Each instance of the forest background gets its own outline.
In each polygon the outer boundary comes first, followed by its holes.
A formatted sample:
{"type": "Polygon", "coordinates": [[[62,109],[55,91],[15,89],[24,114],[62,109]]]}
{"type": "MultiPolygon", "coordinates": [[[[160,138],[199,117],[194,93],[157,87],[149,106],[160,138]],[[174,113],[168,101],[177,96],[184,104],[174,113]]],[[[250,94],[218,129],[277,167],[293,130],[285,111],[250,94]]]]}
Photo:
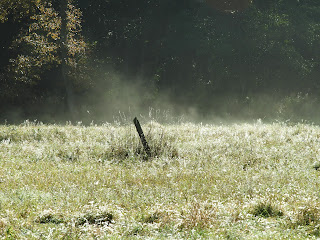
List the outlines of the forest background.
{"type": "Polygon", "coordinates": [[[232,9],[225,11],[218,10],[199,0],[87,0],[47,0],[1,0],[0,6],[0,123],[9,122],[15,123],[27,119],[49,122],[82,121],[86,123],[112,121],[117,116],[123,119],[128,116],[153,114],[160,121],[168,121],[176,116],[184,116],[195,121],[246,121],[259,118],[268,121],[297,121],[303,120],[320,123],[320,78],[320,0],[254,0],[246,9],[239,11],[232,9]]]}

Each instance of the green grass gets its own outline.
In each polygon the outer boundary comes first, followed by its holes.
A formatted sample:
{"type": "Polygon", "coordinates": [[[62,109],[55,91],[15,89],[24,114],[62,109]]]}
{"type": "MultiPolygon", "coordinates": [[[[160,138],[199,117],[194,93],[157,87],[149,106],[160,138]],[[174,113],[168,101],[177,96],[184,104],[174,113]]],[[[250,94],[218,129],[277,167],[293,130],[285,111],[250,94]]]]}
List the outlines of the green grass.
{"type": "Polygon", "coordinates": [[[87,127],[81,126],[35,125],[27,122],[18,126],[10,125],[0,126],[0,237],[7,239],[200,239],[314,239],[320,237],[320,171],[316,167],[320,161],[320,128],[316,126],[299,124],[291,126],[284,124],[247,124],[222,126],[186,124],[164,126],[154,122],[142,125],[152,151],[152,158],[144,162],[143,151],[133,124],[129,126],[118,126],[110,124],[87,127]]]}

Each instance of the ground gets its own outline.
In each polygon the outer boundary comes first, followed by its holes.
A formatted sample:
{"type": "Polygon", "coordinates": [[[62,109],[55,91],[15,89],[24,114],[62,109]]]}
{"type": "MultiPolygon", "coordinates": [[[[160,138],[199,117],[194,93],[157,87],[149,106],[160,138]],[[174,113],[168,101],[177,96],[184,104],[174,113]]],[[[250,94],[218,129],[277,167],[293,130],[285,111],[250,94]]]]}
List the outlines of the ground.
{"type": "Polygon", "coordinates": [[[316,166],[320,164],[320,127],[306,124],[296,124],[292,125],[280,123],[266,124],[259,122],[255,124],[208,125],[186,123],[177,125],[163,125],[153,122],[141,123],[152,151],[152,157],[148,159],[144,156],[139,138],[133,124],[122,126],[107,124],[100,126],[45,125],[27,122],[20,125],[0,125],[0,237],[10,239],[200,239],[315,239],[320,237],[320,172],[316,166]]]}

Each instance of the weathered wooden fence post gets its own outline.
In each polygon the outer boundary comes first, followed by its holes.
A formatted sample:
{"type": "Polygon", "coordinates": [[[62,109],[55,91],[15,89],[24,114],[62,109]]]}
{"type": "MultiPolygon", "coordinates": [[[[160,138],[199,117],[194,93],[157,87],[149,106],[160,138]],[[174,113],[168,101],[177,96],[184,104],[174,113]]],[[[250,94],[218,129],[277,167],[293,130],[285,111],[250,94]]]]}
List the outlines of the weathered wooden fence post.
{"type": "Polygon", "coordinates": [[[151,157],[151,151],[149,146],[145,138],[143,131],[139,122],[137,118],[135,117],[133,121],[135,125],[137,131],[139,135],[141,141],[144,148],[144,150],[148,158],[151,157]]]}

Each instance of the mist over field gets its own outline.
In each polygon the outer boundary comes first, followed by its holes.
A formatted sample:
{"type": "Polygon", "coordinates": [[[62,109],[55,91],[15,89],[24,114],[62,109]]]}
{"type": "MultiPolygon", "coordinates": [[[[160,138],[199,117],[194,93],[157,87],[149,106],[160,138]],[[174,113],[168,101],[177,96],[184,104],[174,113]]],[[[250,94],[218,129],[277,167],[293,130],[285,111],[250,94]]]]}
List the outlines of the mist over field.
{"type": "Polygon", "coordinates": [[[75,104],[77,107],[75,118],[72,118],[66,109],[65,100],[62,101],[56,97],[50,96],[44,97],[37,102],[32,101],[24,103],[20,106],[8,105],[3,106],[1,114],[2,118],[0,123],[14,123],[18,124],[22,123],[27,119],[38,122],[49,123],[65,123],[70,120],[74,123],[81,122],[86,125],[92,124],[115,123],[125,124],[132,123],[133,117],[138,117],[142,122],[155,121],[165,124],[174,124],[187,122],[217,124],[248,123],[253,123],[260,119],[265,123],[280,122],[301,123],[301,122],[318,124],[320,119],[320,114],[317,110],[320,106],[318,97],[313,94],[295,93],[285,96],[279,93],[260,93],[254,94],[244,97],[240,97],[236,94],[231,94],[212,96],[205,99],[196,99],[196,97],[201,98],[201,92],[195,97],[189,97],[185,95],[194,93],[190,90],[181,89],[181,95],[173,94],[168,90],[160,92],[152,85],[148,85],[141,80],[137,80],[127,81],[125,77],[118,74],[112,74],[112,81],[110,90],[104,88],[105,82],[98,83],[94,88],[89,90],[84,96],[75,98],[75,104]]]}

